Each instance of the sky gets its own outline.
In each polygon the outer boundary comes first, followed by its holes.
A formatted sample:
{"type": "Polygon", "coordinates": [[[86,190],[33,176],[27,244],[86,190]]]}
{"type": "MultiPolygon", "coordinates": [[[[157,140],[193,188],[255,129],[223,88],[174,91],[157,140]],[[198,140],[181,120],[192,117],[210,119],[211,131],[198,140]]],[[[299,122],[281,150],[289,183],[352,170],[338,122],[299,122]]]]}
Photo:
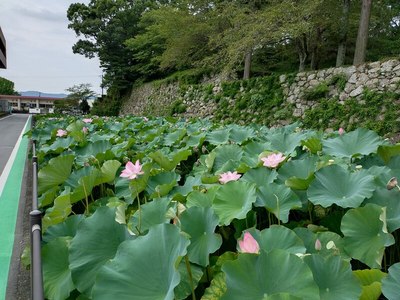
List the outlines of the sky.
{"type": "Polygon", "coordinates": [[[98,59],[89,59],[81,55],[72,53],[72,46],[78,39],[74,31],[67,28],[69,22],[66,16],[69,5],[76,2],[89,3],[90,0],[0,0],[0,25],[6,40],[7,54],[7,69],[0,69],[0,76],[14,82],[14,89],[19,92],[28,91],[39,91],[45,93],[67,93],[66,89],[82,83],[90,83],[96,93],[101,94],[100,82],[102,72],[100,68],[98,59]]]}

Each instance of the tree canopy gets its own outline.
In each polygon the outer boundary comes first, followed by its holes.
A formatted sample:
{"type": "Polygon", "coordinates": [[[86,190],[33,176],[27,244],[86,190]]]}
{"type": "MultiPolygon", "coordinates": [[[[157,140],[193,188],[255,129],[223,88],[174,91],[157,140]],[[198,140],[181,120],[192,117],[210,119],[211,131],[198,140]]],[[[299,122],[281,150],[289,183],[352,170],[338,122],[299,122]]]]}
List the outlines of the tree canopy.
{"type": "Polygon", "coordinates": [[[103,83],[108,89],[109,93],[122,94],[128,91],[135,83],[168,77],[175,72],[190,69],[208,70],[213,73],[226,72],[237,76],[264,75],[275,72],[281,73],[315,69],[353,63],[353,59],[360,55],[365,60],[375,60],[399,54],[400,44],[400,5],[398,0],[211,0],[166,0],[162,1],[150,0],[91,0],[88,4],[74,3],[68,9],[69,28],[75,31],[79,39],[73,47],[74,52],[90,58],[98,56],[105,74],[103,83]],[[366,38],[356,46],[358,32],[363,33],[366,38]]]}

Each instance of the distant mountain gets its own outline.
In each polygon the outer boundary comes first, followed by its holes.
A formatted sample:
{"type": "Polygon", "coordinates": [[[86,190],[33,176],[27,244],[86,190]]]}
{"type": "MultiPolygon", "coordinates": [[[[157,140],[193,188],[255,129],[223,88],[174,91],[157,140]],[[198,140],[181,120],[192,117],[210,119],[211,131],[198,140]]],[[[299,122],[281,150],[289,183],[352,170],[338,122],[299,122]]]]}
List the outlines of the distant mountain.
{"type": "Polygon", "coordinates": [[[21,95],[22,96],[36,97],[37,96],[43,97],[60,98],[64,98],[68,96],[67,94],[61,93],[46,93],[35,91],[27,91],[23,92],[19,92],[21,95]]]}

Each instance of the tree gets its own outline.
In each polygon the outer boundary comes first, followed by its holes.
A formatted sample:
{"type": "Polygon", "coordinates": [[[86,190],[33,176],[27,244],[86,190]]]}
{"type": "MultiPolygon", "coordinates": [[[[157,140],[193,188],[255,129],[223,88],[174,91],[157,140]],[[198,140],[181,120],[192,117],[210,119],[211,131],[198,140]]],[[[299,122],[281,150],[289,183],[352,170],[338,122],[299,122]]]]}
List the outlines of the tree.
{"type": "Polygon", "coordinates": [[[11,81],[2,77],[0,77],[0,95],[18,95],[18,94],[14,89],[14,82],[11,81]]]}
{"type": "Polygon", "coordinates": [[[89,99],[94,97],[95,96],[95,92],[91,90],[91,84],[85,83],[87,84],[81,84],[75,85],[65,90],[71,93],[67,96],[67,100],[77,101],[75,102],[79,103],[79,107],[82,111],[82,112],[86,114],[90,111],[90,107],[88,103],[89,99]]]}
{"type": "Polygon", "coordinates": [[[339,35],[339,43],[337,52],[336,67],[341,67],[344,63],[345,56],[346,52],[346,46],[349,27],[349,18],[350,4],[350,0],[343,0],[343,6],[342,11],[343,13],[340,21],[341,25],[340,27],[341,27],[339,35]]]}
{"type": "Polygon", "coordinates": [[[365,61],[367,46],[368,36],[370,17],[371,12],[372,0],[362,0],[362,4],[360,20],[359,27],[356,44],[353,63],[354,65],[358,65],[364,63],[365,61]]]}

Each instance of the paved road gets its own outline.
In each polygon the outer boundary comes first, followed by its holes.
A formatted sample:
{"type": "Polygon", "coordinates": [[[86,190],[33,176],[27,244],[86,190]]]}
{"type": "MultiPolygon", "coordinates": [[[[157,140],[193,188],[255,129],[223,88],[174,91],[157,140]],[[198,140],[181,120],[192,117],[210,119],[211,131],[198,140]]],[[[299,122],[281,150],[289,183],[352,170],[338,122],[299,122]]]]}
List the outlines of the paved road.
{"type": "Polygon", "coordinates": [[[0,177],[6,164],[14,147],[16,142],[22,131],[29,116],[28,114],[16,114],[0,119],[0,177]]]}
{"type": "Polygon", "coordinates": [[[23,184],[27,182],[32,182],[32,179],[28,180],[29,165],[26,160],[29,144],[29,140],[26,136],[19,139],[27,122],[29,115],[14,115],[0,119],[0,209],[1,213],[0,224],[0,300],[25,300],[31,298],[29,293],[30,287],[29,272],[25,271],[21,263],[20,257],[25,245],[29,245],[29,222],[28,218],[31,200],[27,200],[31,193],[28,189],[29,184],[23,184]]]}

